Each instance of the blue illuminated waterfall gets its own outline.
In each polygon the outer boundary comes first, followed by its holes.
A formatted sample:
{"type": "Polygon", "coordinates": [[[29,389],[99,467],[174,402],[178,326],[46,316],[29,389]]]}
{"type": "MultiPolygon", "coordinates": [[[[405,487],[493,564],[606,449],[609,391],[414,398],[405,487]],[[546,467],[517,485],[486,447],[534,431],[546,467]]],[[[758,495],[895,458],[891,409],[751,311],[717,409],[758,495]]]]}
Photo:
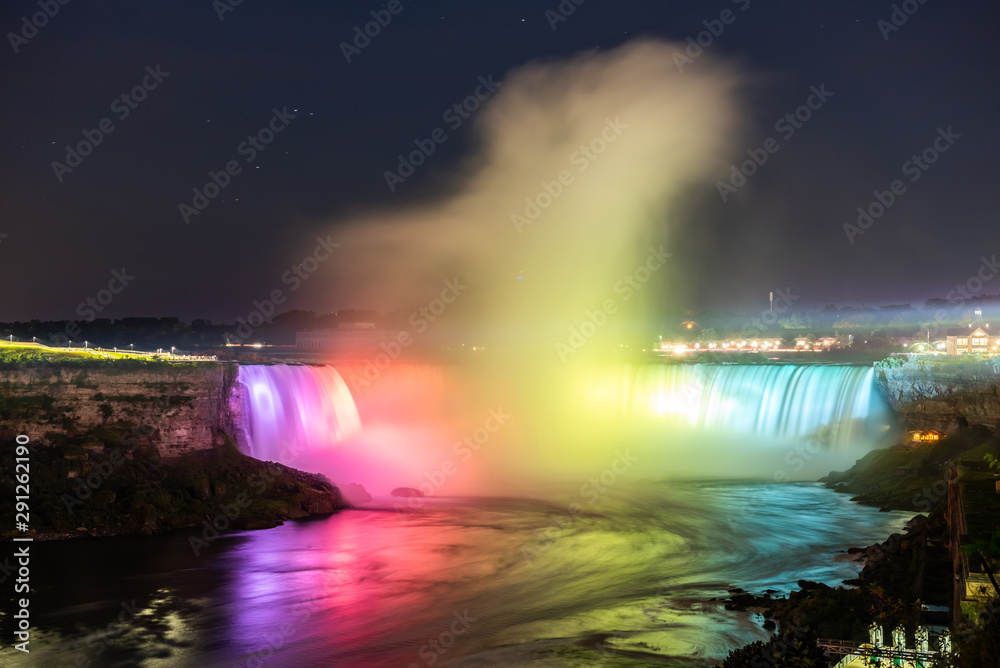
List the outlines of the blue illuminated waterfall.
{"type": "Polygon", "coordinates": [[[680,419],[705,429],[789,439],[811,438],[832,447],[865,439],[885,428],[889,414],[888,406],[873,388],[873,368],[833,365],[646,365],[625,368],[618,394],[623,411],[633,416],[659,416],[680,419]]]}

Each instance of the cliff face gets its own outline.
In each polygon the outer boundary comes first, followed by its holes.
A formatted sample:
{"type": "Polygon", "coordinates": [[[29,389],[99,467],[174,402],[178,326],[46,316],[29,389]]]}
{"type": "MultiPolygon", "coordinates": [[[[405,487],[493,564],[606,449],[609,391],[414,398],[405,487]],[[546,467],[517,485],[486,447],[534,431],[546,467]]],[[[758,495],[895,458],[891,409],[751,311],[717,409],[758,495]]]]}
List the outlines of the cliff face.
{"type": "Polygon", "coordinates": [[[906,429],[935,429],[948,434],[971,425],[984,425],[994,430],[1000,429],[1000,396],[997,391],[1000,384],[1000,358],[967,361],[959,358],[924,360],[917,356],[889,358],[875,365],[875,383],[892,408],[901,426],[906,429]]]}
{"type": "Polygon", "coordinates": [[[47,434],[72,435],[106,427],[128,428],[155,447],[163,458],[174,458],[195,451],[211,449],[221,444],[223,432],[235,436],[239,417],[239,402],[232,406],[233,386],[238,370],[236,365],[213,364],[165,365],[140,369],[45,367],[0,371],[0,428],[3,432],[27,434],[33,441],[45,441],[47,434]]]}

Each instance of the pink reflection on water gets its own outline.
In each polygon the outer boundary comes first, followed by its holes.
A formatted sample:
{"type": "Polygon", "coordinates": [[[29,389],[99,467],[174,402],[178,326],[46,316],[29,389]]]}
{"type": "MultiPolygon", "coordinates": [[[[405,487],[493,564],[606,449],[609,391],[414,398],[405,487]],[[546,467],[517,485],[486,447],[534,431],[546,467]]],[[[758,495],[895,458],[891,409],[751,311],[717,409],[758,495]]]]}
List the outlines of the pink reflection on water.
{"type": "Polygon", "coordinates": [[[453,558],[457,543],[468,543],[471,537],[446,522],[438,522],[433,512],[404,516],[391,512],[346,512],[326,520],[288,524],[275,530],[243,534],[245,541],[227,555],[234,579],[227,588],[225,615],[231,619],[228,636],[230,649],[245,657],[266,658],[265,665],[308,665],[382,666],[405,665],[418,660],[417,651],[427,638],[441,634],[459,601],[450,601],[448,590],[456,574],[453,558]]]}

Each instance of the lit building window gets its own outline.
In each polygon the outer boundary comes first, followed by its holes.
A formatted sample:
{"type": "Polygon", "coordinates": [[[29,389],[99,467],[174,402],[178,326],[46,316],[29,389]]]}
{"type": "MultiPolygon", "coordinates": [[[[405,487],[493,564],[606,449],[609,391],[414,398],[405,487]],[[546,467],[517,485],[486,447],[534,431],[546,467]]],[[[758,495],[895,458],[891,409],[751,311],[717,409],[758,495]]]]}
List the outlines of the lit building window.
{"type": "Polygon", "coordinates": [[[968,344],[968,338],[963,337],[959,337],[956,343],[960,346],[967,346],[968,344]]]}

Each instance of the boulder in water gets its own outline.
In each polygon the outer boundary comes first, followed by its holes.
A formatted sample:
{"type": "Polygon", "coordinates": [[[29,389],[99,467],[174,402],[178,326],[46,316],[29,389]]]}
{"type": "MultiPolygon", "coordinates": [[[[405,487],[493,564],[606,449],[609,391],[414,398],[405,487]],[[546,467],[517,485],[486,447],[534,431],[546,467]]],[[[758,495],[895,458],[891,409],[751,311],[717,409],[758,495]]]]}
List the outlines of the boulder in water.
{"type": "Polygon", "coordinates": [[[391,496],[408,498],[417,497],[423,497],[425,496],[423,492],[417,489],[409,487],[399,487],[392,490],[391,496]]]}
{"type": "Polygon", "coordinates": [[[351,483],[338,486],[344,499],[349,503],[353,505],[370,502],[372,497],[361,484],[351,483]]]}

